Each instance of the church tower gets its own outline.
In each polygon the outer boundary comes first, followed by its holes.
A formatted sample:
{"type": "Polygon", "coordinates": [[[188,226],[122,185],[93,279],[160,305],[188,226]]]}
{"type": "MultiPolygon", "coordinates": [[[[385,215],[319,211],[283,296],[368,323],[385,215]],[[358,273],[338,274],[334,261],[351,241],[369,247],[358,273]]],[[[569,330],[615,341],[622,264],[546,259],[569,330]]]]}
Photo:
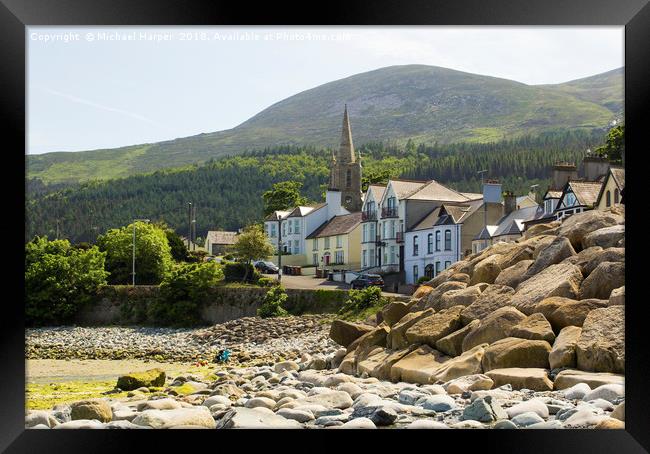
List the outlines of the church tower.
{"type": "Polygon", "coordinates": [[[361,165],[355,154],[350,126],[348,113],[346,104],[344,112],[341,140],[338,153],[332,156],[330,168],[330,179],[328,189],[334,191],[340,191],[342,204],[344,208],[351,212],[356,212],[361,211],[362,203],[361,180],[361,165]]]}

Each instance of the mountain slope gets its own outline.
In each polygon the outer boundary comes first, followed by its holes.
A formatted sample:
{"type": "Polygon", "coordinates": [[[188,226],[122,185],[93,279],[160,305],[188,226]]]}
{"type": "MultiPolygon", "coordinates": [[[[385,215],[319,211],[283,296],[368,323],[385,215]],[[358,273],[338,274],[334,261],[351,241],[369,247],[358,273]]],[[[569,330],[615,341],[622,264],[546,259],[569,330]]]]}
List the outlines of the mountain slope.
{"type": "Polygon", "coordinates": [[[348,104],[355,144],[387,140],[401,144],[412,138],[417,143],[490,142],[553,130],[579,129],[588,130],[605,127],[616,115],[610,108],[622,103],[622,92],[617,99],[616,77],[600,75],[566,84],[547,86],[531,86],[513,81],[424,65],[405,65],[388,67],[355,75],[304,91],[272,105],[233,129],[151,144],[145,144],[109,150],[96,150],[74,153],[51,153],[27,157],[28,177],[38,178],[47,183],[80,181],[120,177],[167,168],[202,163],[214,158],[280,145],[313,145],[319,147],[335,147],[340,134],[339,128],[344,104],[348,104]]]}

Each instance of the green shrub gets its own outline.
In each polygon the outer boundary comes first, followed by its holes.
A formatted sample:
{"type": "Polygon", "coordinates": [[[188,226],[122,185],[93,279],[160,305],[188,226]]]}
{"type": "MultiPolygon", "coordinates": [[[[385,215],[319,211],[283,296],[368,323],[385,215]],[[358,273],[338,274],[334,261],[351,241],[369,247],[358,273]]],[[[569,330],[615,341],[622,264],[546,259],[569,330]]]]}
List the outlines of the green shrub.
{"type": "Polygon", "coordinates": [[[160,298],[150,304],[148,311],[149,318],[159,324],[177,326],[191,326],[200,323],[200,308],[209,294],[210,289],[223,279],[223,271],[215,262],[204,262],[202,263],[183,263],[175,265],[170,273],[165,277],[160,285],[160,298]]]}
{"type": "Polygon", "coordinates": [[[421,276],[417,281],[416,284],[419,285],[420,285],[431,280],[430,278],[425,276],[421,276]]]}
{"type": "Polygon", "coordinates": [[[275,286],[267,292],[264,298],[263,303],[256,313],[263,318],[288,316],[288,312],[281,305],[286,301],[288,297],[285,290],[282,286],[275,286]]]}
{"type": "Polygon", "coordinates": [[[230,261],[234,260],[234,256],[231,254],[227,254],[223,256],[223,259],[229,261],[230,261]]]}
{"type": "Polygon", "coordinates": [[[246,275],[247,275],[246,282],[257,282],[261,277],[260,273],[256,271],[253,265],[241,262],[229,262],[224,264],[224,277],[226,282],[243,282],[246,275]],[[249,272],[245,272],[247,268],[249,272]]]}
{"type": "Polygon", "coordinates": [[[278,280],[274,278],[264,277],[260,277],[257,282],[258,285],[264,287],[271,287],[277,285],[278,285],[278,280]]]}
{"type": "Polygon", "coordinates": [[[386,304],[388,300],[382,296],[380,287],[375,286],[371,286],[361,290],[349,290],[349,298],[343,305],[339,311],[339,315],[345,318],[351,319],[360,318],[373,314],[386,304]]]}
{"type": "Polygon", "coordinates": [[[83,305],[89,303],[100,287],[106,284],[107,273],[104,268],[106,254],[102,252],[95,246],[85,249],[73,248],[67,240],[50,241],[43,237],[36,237],[25,246],[25,306],[26,320],[29,325],[37,325],[70,322],[83,305]]]}

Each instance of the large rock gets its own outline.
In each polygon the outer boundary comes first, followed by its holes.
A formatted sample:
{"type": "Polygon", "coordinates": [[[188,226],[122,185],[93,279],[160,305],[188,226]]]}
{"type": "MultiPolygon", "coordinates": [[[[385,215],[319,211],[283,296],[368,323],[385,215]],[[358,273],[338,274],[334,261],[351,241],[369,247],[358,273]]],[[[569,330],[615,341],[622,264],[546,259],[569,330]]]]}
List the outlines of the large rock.
{"type": "Polygon", "coordinates": [[[559,390],[570,388],[578,384],[583,383],[587,384],[591,388],[596,388],[605,384],[624,384],[624,375],[608,373],[598,373],[567,369],[559,372],[555,378],[554,384],[556,389],[559,390]]]}
{"type": "Polygon", "coordinates": [[[544,340],[552,344],[555,339],[555,335],[550,324],[543,314],[539,313],[534,313],[516,325],[508,329],[506,333],[509,337],[514,337],[532,340],[544,340]]]}
{"type": "Polygon", "coordinates": [[[432,287],[428,285],[420,285],[415,291],[412,296],[412,298],[420,300],[419,299],[425,296],[433,290],[433,287],[432,287]]]}
{"type": "Polygon", "coordinates": [[[537,224],[533,225],[526,230],[523,235],[522,239],[526,240],[533,237],[541,235],[550,230],[557,228],[561,225],[561,221],[554,221],[547,223],[537,224]]]}
{"type": "Polygon", "coordinates": [[[427,384],[435,371],[441,367],[443,363],[449,360],[448,357],[426,345],[422,345],[416,350],[405,356],[394,364],[391,369],[391,381],[395,382],[402,381],[413,383],[427,384]]]}
{"type": "Polygon", "coordinates": [[[448,394],[460,394],[471,391],[482,390],[488,390],[493,387],[494,383],[487,375],[481,374],[474,374],[472,375],[466,375],[446,382],[443,386],[448,394]]]}
{"type": "Polygon", "coordinates": [[[583,239],[583,247],[587,248],[594,246],[599,246],[605,248],[615,247],[621,239],[623,239],[625,235],[625,225],[621,224],[596,230],[586,235],[583,239]]]}
{"type": "Polygon", "coordinates": [[[598,298],[599,299],[608,299],[611,293],[614,289],[625,285],[625,262],[601,262],[582,283],[580,287],[580,299],[598,298]]]}
{"type": "Polygon", "coordinates": [[[569,264],[555,264],[520,283],[512,297],[511,304],[525,314],[529,315],[535,312],[536,305],[544,299],[553,296],[559,296],[569,298],[574,298],[579,294],[580,288],[580,284],[583,278],[581,271],[577,266],[569,264]]]}
{"type": "Polygon", "coordinates": [[[462,289],[449,291],[443,294],[439,300],[437,306],[433,309],[440,310],[460,305],[463,306],[468,306],[474,302],[481,294],[486,285],[473,285],[462,289]]]}
{"type": "Polygon", "coordinates": [[[352,351],[347,353],[343,359],[338,367],[338,372],[344,373],[350,375],[355,375],[357,368],[357,356],[356,351],[352,351]]]}
{"type": "Polygon", "coordinates": [[[611,306],[593,310],[587,316],[584,322],[581,335],[576,346],[577,364],[578,369],[588,371],[601,372],[624,373],[625,351],[624,335],[624,306],[611,306]]]}
{"type": "Polygon", "coordinates": [[[431,292],[427,296],[422,298],[418,303],[410,307],[410,311],[413,312],[431,308],[435,309],[440,308],[440,302],[442,295],[449,291],[463,289],[468,286],[466,283],[457,281],[449,281],[440,284],[431,292]]]}
{"type": "Polygon", "coordinates": [[[461,355],[463,351],[462,346],[464,338],[474,329],[480,325],[480,320],[473,320],[472,322],[460,329],[440,339],[436,343],[435,348],[445,354],[453,357],[461,355]]]}
{"type": "Polygon", "coordinates": [[[456,306],[433,314],[420,320],[413,325],[406,331],[405,336],[409,343],[414,344],[426,344],[435,348],[435,345],[438,340],[452,333],[462,327],[460,319],[460,314],[465,306],[456,306]]]}
{"type": "Polygon", "coordinates": [[[500,256],[499,262],[500,268],[504,270],[513,266],[517,264],[522,261],[534,260],[533,259],[534,246],[527,244],[517,244],[517,246],[509,252],[500,256]]]}
{"type": "Polygon", "coordinates": [[[470,331],[463,340],[462,345],[462,350],[466,351],[478,345],[485,343],[489,344],[506,337],[505,331],[515,325],[527,318],[523,313],[512,307],[503,307],[495,311],[486,317],[481,321],[479,326],[470,331]]]}
{"type": "Polygon", "coordinates": [[[166,378],[165,372],[159,368],[155,368],[142,372],[133,372],[119,377],[117,382],[116,387],[124,391],[129,391],[137,389],[141,387],[160,387],[164,386],[166,378]]]}
{"type": "Polygon", "coordinates": [[[594,247],[586,248],[579,252],[575,255],[568,257],[560,263],[572,264],[577,266],[581,269],[583,276],[587,276],[589,273],[585,272],[585,267],[589,262],[600,254],[604,250],[600,247],[596,246],[594,247]]]}
{"type": "Polygon", "coordinates": [[[412,312],[406,315],[397,323],[393,326],[386,339],[387,345],[394,350],[398,350],[407,347],[409,343],[405,336],[406,331],[413,325],[420,320],[429,316],[434,313],[433,309],[428,309],[424,311],[412,312]]]}
{"type": "Polygon", "coordinates": [[[382,347],[386,347],[386,338],[390,330],[387,326],[382,324],[378,327],[368,332],[360,337],[347,347],[347,353],[354,349],[357,351],[357,355],[361,358],[363,358],[364,354],[368,352],[377,346],[382,347]]]}
{"type": "Polygon", "coordinates": [[[109,422],[112,418],[112,410],[109,404],[105,400],[99,399],[89,399],[75,402],[70,404],[71,411],[70,415],[72,420],[97,420],[101,422],[109,422]]]}
{"type": "Polygon", "coordinates": [[[625,286],[623,286],[612,290],[612,291],[609,298],[608,305],[611,306],[616,305],[620,305],[624,306],[625,304],[625,286]]]}
{"type": "Polygon", "coordinates": [[[547,341],[539,340],[532,340],[509,337],[495,342],[486,348],[482,361],[482,365],[483,371],[489,371],[494,369],[517,368],[549,368],[549,354],[551,350],[551,346],[547,341]]]}
{"type": "Polygon", "coordinates": [[[432,373],[429,379],[430,383],[444,382],[468,375],[473,375],[482,373],[482,360],[484,356],[486,344],[482,344],[463,353],[459,356],[453,358],[446,361],[437,369],[432,373]]]}
{"type": "Polygon", "coordinates": [[[310,405],[321,405],[327,408],[332,408],[345,409],[352,406],[353,402],[349,394],[343,391],[331,390],[328,389],[327,391],[291,401],[281,405],[280,408],[295,408],[310,405]]]}
{"type": "Polygon", "coordinates": [[[552,265],[560,263],[565,259],[576,254],[576,253],[568,239],[563,237],[556,237],[551,243],[542,249],[532,265],[528,269],[525,274],[525,276],[532,276],[538,273],[552,265]]]}
{"type": "Polygon", "coordinates": [[[331,325],[329,335],[332,340],[342,346],[347,347],[354,341],[363,335],[373,330],[374,327],[366,325],[362,325],[349,322],[342,320],[334,320],[331,325]]]}
{"type": "Polygon", "coordinates": [[[146,410],[132,420],[133,424],[141,426],[148,426],[156,429],[187,425],[192,426],[200,426],[213,429],[215,426],[215,422],[208,408],[200,406],[189,408],[185,408],[170,410],[146,410]]]}
{"type": "Polygon", "coordinates": [[[481,320],[498,309],[507,306],[511,306],[510,301],[515,292],[511,287],[492,284],[487,287],[475,301],[464,309],[461,313],[461,322],[465,325],[472,321],[477,319],[481,320]]]}
{"type": "Polygon", "coordinates": [[[525,274],[528,269],[534,262],[531,258],[530,260],[522,260],[509,267],[504,269],[495,280],[494,284],[512,287],[514,290],[521,282],[527,278],[526,274],[525,274]]]}
{"type": "Polygon", "coordinates": [[[472,420],[486,423],[508,418],[507,414],[499,404],[493,400],[492,396],[488,396],[476,399],[464,409],[461,419],[464,420],[472,420]]]}
{"type": "MultiPolygon", "coordinates": [[[[593,254],[589,260],[582,266],[583,275],[588,276],[595,270],[597,266],[604,262],[616,262],[625,263],[625,249],[620,247],[614,247],[605,250],[601,250],[593,254]]],[[[590,248],[586,250],[592,250],[596,248],[590,248]]]]}
{"type": "Polygon", "coordinates": [[[581,327],[571,326],[567,326],[562,329],[553,344],[549,357],[550,369],[563,368],[576,368],[576,345],[582,331],[581,327]]]}
{"type": "Polygon", "coordinates": [[[480,283],[485,283],[492,284],[495,280],[502,270],[500,263],[502,256],[498,254],[494,254],[477,263],[474,268],[474,272],[471,278],[470,284],[473,285],[480,283]]]}
{"type": "Polygon", "coordinates": [[[583,241],[586,236],[590,233],[603,228],[623,224],[625,222],[623,217],[610,212],[595,210],[592,210],[576,214],[564,220],[558,231],[558,235],[567,237],[575,249],[584,249],[583,241]]]}
{"type": "MultiPolygon", "coordinates": [[[[386,350],[378,363],[368,372],[371,377],[374,377],[380,380],[391,380],[391,370],[394,364],[399,361],[408,354],[415,350],[418,346],[412,345],[401,350],[393,351],[386,350]]],[[[363,372],[359,367],[359,373],[363,372]]]]}
{"type": "Polygon", "coordinates": [[[402,302],[395,301],[387,304],[381,311],[383,319],[388,326],[392,326],[404,317],[408,313],[408,309],[407,304],[402,302]]]}
{"type": "Polygon", "coordinates": [[[262,411],[259,409],[252,409],[241,407],[237,407],[229,410],[218,422],[217,427],[219,429],[239,428],[244,429],[280,429],[302,428],[302,425],[297,421],[293,419],[288,419],[280,415],[269,412],[262,411]]]}
{"type": "Polygon", "coordinates": [[[538,305],[536,310],[547,318],[556,332],[558,332],[568,326],[582,326],[586,317],[592,310],[607,306],[607,301],[596,299],[574,300],[566,298],[553,297],[544,300],[538,305]]]}
{"type": "Polygon", "coordinates": [[[503,369],[495,369],[484,373],[494,381],[494,386],[497,387],[504,385],[510,384],[514,390],[523,389],[530,389],[536,391],[549,391],[553,390],[553,382],[548,378],[546,370],[541,368],[507,368],[503,369]]]}

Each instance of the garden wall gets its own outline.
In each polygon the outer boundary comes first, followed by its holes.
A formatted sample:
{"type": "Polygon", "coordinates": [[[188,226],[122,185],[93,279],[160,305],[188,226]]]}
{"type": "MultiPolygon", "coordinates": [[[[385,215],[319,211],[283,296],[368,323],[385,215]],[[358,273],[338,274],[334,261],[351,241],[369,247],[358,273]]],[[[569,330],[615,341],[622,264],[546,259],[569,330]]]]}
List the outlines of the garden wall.
{"type": "MultiPolygon", "coordinates": [[[[76,321],[78,325],[105,325],[152,324],[147,315],[147,306],[158,298],[160,289],[156,286],[107,286],[100,291],[96,301],[81,310],[78,315],[76,321]]],[[[255,316],[257,311],[268,288],[246,287],[231,287],[225,286],[213,289],[201,308],[201,321],[206,324],[220,323],[242,317],[255,316]]],[[[300,289],[286,289],[288,298],[284,306],[292,315],[330,313],[336,313],[348,297],[348,290],[300,289]]]]}

